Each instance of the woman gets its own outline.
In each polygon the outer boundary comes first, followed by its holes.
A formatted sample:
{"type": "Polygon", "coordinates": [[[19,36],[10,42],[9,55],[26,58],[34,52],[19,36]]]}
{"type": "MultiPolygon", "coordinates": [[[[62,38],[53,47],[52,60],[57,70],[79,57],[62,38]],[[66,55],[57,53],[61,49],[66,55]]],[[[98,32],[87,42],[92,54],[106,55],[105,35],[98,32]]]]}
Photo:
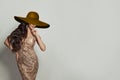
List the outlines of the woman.
{"type": "Polygon", "coordinates": [[[25,18],[24,17],[20,17],[16,16],[14,17],[16,21],[20,22],[20,24],[7,38],[4,43],[10,50],[16,54],[16,58],[17,64],[23,80],[35,80],[38,69],[38,59],[34,50],[34,45],[36,41],[42,51],[45,51],[46,50],[46,46],[45,45],[41,39],[41,38],[38,34],[36,30],[33,29],[36,28],[48,28],[49,26],[50,25],[46,23],[39,20],[39,16],[38,13],[34,12],[29,12],[25,18]]]}

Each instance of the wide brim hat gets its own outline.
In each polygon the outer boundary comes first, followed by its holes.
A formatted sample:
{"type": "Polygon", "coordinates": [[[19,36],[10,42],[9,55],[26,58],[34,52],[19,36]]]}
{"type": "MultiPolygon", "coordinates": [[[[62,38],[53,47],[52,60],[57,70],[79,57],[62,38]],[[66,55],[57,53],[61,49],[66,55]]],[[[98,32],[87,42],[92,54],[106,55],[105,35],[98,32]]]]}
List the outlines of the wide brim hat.
{"type": "Polygon", "coordinates": [[[24,17],[14,16],[14,19],[19,22],[22,23],[22,22],[30,24],[36,25],[37,28],[47,28],[51,26],[47,23],[40,20],[39,21],[39,16],[37,12],[34,12],[32,11],[28,13],[26,17],[24,17]]]}

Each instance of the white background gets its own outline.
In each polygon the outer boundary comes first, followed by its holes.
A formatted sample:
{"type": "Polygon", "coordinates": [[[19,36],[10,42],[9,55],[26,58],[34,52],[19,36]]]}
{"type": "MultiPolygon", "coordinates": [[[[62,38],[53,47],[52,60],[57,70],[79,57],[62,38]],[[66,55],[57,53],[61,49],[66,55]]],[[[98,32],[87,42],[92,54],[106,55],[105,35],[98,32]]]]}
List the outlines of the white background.
{"type": "Polygon", "coordinates": [[[11,53],[9,49],[5,47],[3,43],[6,37],[17,27],[19,23],[15,21],[13,17],[16,16],[24,16],[24,18],[29,11],[34,11],[38,12],[40,16],[40,20],[47,22],[51,25],[51,27],[47,29],[43,30],[44,29],[37,29],[39,33],[47,47],[47,48],[46,52],[41,52],[38,46],[37,45],[35,46],[36,54],[38,55],[39,61],[39,69],[36,80],[120,80],[120,36],[119,38],[120,32],[120,0],[0,0],[0,80],[21,80],[21,76],[20,75],[16,64],[15,55],[11,53]]]}

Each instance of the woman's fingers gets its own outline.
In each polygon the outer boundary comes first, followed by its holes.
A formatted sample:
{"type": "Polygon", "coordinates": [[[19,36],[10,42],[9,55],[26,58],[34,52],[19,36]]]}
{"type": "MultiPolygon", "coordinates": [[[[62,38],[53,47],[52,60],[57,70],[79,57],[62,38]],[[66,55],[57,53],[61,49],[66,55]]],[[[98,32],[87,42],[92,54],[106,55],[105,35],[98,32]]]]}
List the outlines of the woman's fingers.
{"type": "Polygon", "coordinates": [[[33,29],[33,27],[31,26],[29,26],[32,31],[33,29]]]}
{"type": "Polygon", "coordinates": [[[30,29],[33,35],[35,36],[37,33],[37,31],[31,26],[30,25],[30,29]]]}
{"type": "Polygon", "coordinates": [[[37,31],[33,29],[32,32],[36,32],[37,31]]]}
{"type": "Polygon", "coordinates": [[[32,32],[33,35],[36,35],[37,33],[37,31],[33,29],[32,32]]]}

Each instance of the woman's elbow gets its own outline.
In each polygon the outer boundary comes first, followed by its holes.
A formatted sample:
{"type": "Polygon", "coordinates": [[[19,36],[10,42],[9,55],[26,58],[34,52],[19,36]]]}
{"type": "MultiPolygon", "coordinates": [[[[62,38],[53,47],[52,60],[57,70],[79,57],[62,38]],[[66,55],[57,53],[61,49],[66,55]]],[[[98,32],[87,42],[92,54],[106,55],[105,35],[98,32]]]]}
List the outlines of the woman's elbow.
{"type": "Polygon", "coordinates": [[[41,51],[44,51],[42,52],[46,51],[46,46],[42,47],[41,46],[41,51]]]}
{"type": "Polygon", "coordinates": [[[6,46],[10,49],[12,49],[12,46],[9,45],[8,40],[5,40],[4,43],[5,47],[6,46]]]}
{"type": "Polygon", "coordinates": [[[7,41],[5,39],[4,44],[6,46],[8,46],[7,41]]]}
{"type": "Polygon", "coordinates": [[[41,51],[44,51],[42,52],[46,51],[46,48],[42,48],[41,51]]]}

